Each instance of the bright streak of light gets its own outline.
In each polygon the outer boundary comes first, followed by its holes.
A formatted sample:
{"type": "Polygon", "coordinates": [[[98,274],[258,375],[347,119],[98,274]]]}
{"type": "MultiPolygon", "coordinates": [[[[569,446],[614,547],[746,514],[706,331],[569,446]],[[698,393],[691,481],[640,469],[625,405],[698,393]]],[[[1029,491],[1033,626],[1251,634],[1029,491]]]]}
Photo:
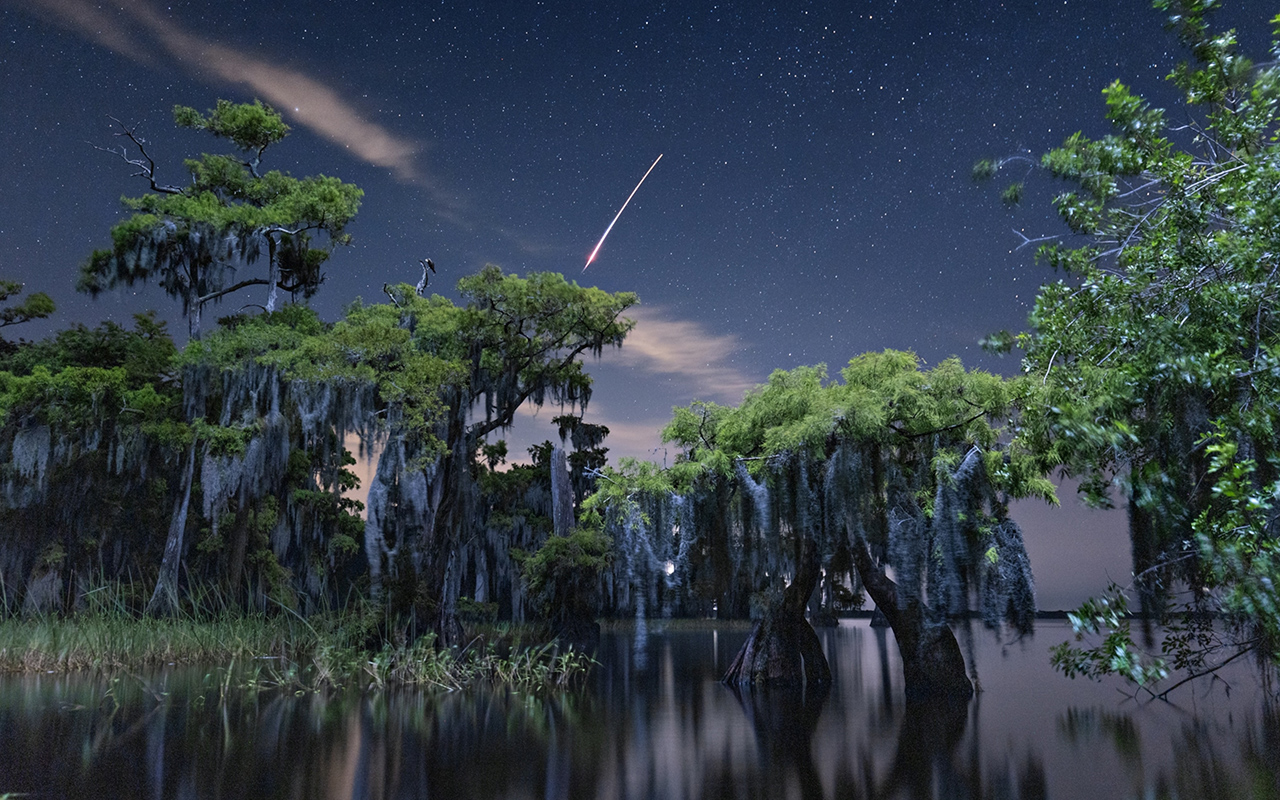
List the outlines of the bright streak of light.
{"type": "Polygon", "coordinates": [[[605,240],[629,203],[645,180],[664,155],[660,154],[643,176],[621,207],[590,254],[583,269],[583,273],[596,258],[605,240]]]}

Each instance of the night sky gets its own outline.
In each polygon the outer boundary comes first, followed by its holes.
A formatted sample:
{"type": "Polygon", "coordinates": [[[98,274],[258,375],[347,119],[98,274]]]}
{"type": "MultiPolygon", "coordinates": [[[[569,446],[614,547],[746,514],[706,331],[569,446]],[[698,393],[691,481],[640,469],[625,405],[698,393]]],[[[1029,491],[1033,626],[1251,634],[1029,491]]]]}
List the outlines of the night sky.
{"type": "MultiPolygon", "coordinates": [[[[976,341],[994,329],[1023,327],[1038,284],[1051,276],[1019,238],[1063,233],[1047,202],[1059,186],[1033,177],[1021,210],[1001,206],[998,185],[974,185],[969,170],[978,157],[1041,153],[1074,132],[1107,133],[1100,90],[1117,77],[1162,107],[1178,102],[1164,75],[1186,55],[1145,0],[968,1],[888,0],[817,3],[381,2],[0,0],[0,275],[52,295],[60,309],[52,321],[11,331],[32,338],[73,322],[128,321],[135,311],[155,307],[183,333],[177,304],[152,287],[93,300],[74,292],[76,268],[123,216],[118,198],[147,188],[119,158],[92,147],[117,145],[109,115],[139,127],[168,182],[182,182],[181,158],[226,149],[205,134],[174,129],[169,109],[259,98],[281,110],[294,134],[268,152],[265,167],[337,176],[366,190],[351,246],[335,253],[314,306],[329,320],[356,296],[379,302],[383,283],[418,280],[420,258],[432,257],[440,273],[430,288],[452,297],[452,282],[490,262],[517,273],[551,269],[585,284],[639,293],[638,326],[626,345],[591,368],[598,384],[587,418],[610,426],[612,453],[663,459],[656,435],[673,407],[697,398],[733,403],[774,369],[823,362],[835,373],[856,353],[887,348],[914,350],[929,363],[957,354],[967,364],[1010,374],[1018,361],[985,356],[976,341]],[[657,155],[663,155],[584,275],[586,255],[657,155]]],[[[1041,565],[1084,549],[1093,554],[1081,573],[1124,579],[1128,549],[1113,517],[1082,548],[1080,523],[1044,522],[1037,508],[1023,525],[1071,529],[1071,538],[1033,533],[1042,607],[1057,607],[1041,565]]],[[[1217,22],[1238,28],[1247,53],[1264,58],[1276,6],[1261,0],[1236,0],[1217,22]]],[[[215,308],[214,316],[263,301],[258,292],[215,308]]],[[[550,434],[529,428],[521,435],[536,441],[550,434]]]]}

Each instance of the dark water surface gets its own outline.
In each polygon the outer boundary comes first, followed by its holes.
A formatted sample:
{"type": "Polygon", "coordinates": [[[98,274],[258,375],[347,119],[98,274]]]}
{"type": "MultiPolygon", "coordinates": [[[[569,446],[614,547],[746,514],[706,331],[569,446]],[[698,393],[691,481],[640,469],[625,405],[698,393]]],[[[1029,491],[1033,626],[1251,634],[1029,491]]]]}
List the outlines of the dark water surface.
{"type": "Polygon", "coordinates": [[[901,698],[901,668],[891,636],[860,621],[846,621],[837,629],[820,631],[836,680],[826,694],[774,692],[741,695],[715,682],[747,634],[744,628],[650,625],[639,637],[631,630],[605,634],[595,673],[583,691],[544,698],[490,692],[441,694],[415,691],[326,697],[233,691],[220,701],[215,675],[186,670],[108,681],[49,675],[0,679],[0,792],[38,798],[833,798],[1280,798],[1280,715],[1247,669],[1223,683],[1180,690],[1173,703],[1127,700],[1117,684],[1074,683],[1052,673],[1046,649],[1068,637],[1064,623],[1041,622],[1035,638],[1008,645],[980,633],[974,646],[982,691],[966,710],[907,709],[901,698]]]}

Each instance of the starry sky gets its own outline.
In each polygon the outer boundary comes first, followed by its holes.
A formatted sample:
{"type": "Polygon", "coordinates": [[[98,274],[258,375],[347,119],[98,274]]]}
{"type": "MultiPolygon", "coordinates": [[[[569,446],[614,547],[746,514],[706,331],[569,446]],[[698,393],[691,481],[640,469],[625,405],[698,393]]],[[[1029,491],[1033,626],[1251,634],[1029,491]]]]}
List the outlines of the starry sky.
{"type": "MultiPolygon", "coordinates": [[[[955,354],[968,365],[1010,374],[1018,362],[982,354],[976,340],[993,330],[1022,328],[1038,285],[1051,277],[1020,238],[1063,234],[1048,205],[1058,186],[1033,176],[1022,209],[1005,209],[997,186],[972,183],[971,164],[985,156],[1038,155],[1075,131],[1106,134],[1100,90],[1117,77],[1162,107],[1178,102],[1164,75],[1186,55],[1145,0],[845,0],[838,2],[356,2],[186,0],[0,0],[0,275],[52,295],[60,309],[53,319],[20,330],[34,338],[71,322],[128,321],[135,311],[154,307],[183,332],[177,304],[152,286],[91,300],[74,292],[75,270],[123,216],[118,198],[147,188],[118,157],[94,148],[116,146],[110,116],[135,126],[148,141],[163,180],[182,182],[181,158],[222,148],[206,135],[173,128],[171,106],[260,99],[280,109],[294,134],[267,153],[266,168],[337,176],[366,190],[351,246],[335,253],[314,306],[329,320],[357,295],[377,302],[383,283],[418,280],[418,258],[431,257],[440,272],[430,288],[452,296],[452,282],[490,262],[514,272],[556,270],[581,283],[639,293],[638,326],[626,345],[591,366],[598,383],[588,419],[609,425],[612,453],[664,459],[656,434],[675,406],[697,398],[733,403],[774,369],[823,362],[835,373],[857,353],[888,348],[913,350],[930,364],[955,354]],[[584,275],[586,256],[657,155],[663,155],[584,275]]],[[[1265,55],[1276,7],[1262,0],[1236,0],[1216,21],[1238,29],[1246,53],[1265,55]]],[[[1127,574],[1123,544],[1098,557],[1111,578],[1127,574]]],[[[516,435],[540,442],[555,410],[544,410],[516,435]]],[[[262,298],[248,295],[213,312],[225,313],[262,298]]]]}

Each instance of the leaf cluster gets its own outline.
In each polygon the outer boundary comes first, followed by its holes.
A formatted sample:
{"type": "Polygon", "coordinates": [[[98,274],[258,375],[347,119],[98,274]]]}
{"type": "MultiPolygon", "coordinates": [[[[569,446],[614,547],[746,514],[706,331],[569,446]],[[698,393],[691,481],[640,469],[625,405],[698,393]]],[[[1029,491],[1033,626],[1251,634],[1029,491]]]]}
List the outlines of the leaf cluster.
{"type": "MultiPolygon", "coordinates": [[[[29,295],[20,303],[0,308],[0,328],[48,317],[57,309],[48,294],[37,292],[29,295]]],[[[0,280],[0,304],[21,293],[23,286],[20,282],[8,280],[0,280]]]]}
{"type": "Polygon", "coordinates": [[[521,564],[521,572],[531,595],[544,617],[562,620],[573,617],[586,618],[593,616],[599,575],[612,563],[612,540],[599,529],[578,528],[566,536],[552,536],[533,554],[518,553],[517,557],[521,564]]]}
{"type": "Polygon", "coordinates": [[[477,437],[510,425],[517,407],[527,401],[540,405],[547,402],[585,408],[591,393],[591,379],[584,368],[582,356],[601,354],[605,347],[619,347],[635,323],[621,315],[638,300],[633,292],[608,293],[594,287],[581,287],[557,273],[534,273],[522,278],[489,265],[478,273],[460,280],[457,287],[466,304],[458,323],[462,336],[453,340],[458,356],[470,364],[468,384],[473,397],[483,404],[485,419],[473,432],[477,437]]]}
{"type": "MultiPolygon", "coordinates": [[[[1219,645],[1219,653],[1242,647],[1276,656],[1277,609],[1275,545],[1280,515],[1273,502],[1280,482],[1280,132],[1280,16],[1269,62],[1257,64],[1240,53],[1234,31],[1212,31],[1210,16],[1218,0],[1156,0],[1155,5],[1193,57],[1168,74],[1185,102],[1176,114],[1155,108],[1117,80],[1103,91],[1111,133],[1094,140],[1078,132],[1042,158],[1040,167],[1071,186],[1054,200],[1059,214],[1076,237],[1041,247],[1038,257],[1065,274],[1041,289],[1026,333],[992,338],[997,348],[1021,347],[1024,353],[1019,443],[1046,461],[1080,477],[1087,500],[1109,506],[1116,485],[1129,499],[1143,611],[1169,618],[1199,613],[1223,614],[1237,626],[1236,645],[1219,645]],[[1169,594],[1177,581],[1191,589],[1182,601],[1169,594]]],[[[1100,649],[1063,651],[1060,667],[1071,673],[1120,673],[1139,683],[1155,675],[1130,655],[1127,629],[1113,626],[1100,649]]],[[[1194,639],[1174,637],[1167,657],[1177,665],[1207,664],[1194,639]]]]}
{"type": "Polygon", "coordinates": [[[62,430],[94,429],[117,420],[129,423],[156,423],[171,416],[178,406],[178,390],[173,382],[172,361],[177,352],[163,322],[157,321],[152,314],[138,314],[132,331],[108,321],[93,329],[80,325],[62,331],[52,338],[28,344],[0,358],[0,425],[22,420],[26,424],[46,424],[62,430]]]}
{"type": "Polygon", "coordinates": [[[672,471],[674,482],[686,484],[702,473],[729,476],[740,461],[755,466],[788,454],[803,454],[806,458],[823,459],[841,442],[890,448],[908,445],[914,441],[940,437],[961,446],[976,446],[993,452],[993,475],[1013,494],[1053,497],[1052,487],[1043,478],[1039,463],[1023,450],[998,448],[1009,429],[1016,390],[1012,383],[984,371],[966,370],[954,357],[926,370],[914,353],[890,350],[856,356],[841,372],[841,380],[830,380],[823,365],[775,371],[766,383],[749,391],[738,408],[700,401],[674,410],[672,420],[663,431],[663,441],[679,446],[681,453],[672,471]]]}
{"type": "Polygon", "coordinates": [[[236,289],[254,285],[272,286],[309,298],[323,281],[321,267],[336,246],[350,243],[345,228],[357,212],[364,192],[355,186],[324,175],[298,179],[279,171],[260,171],[261,158],[268,147],[282,140],[289,130],[277,112],[263,103],[235,104],[222,100],[206,115],[179,105],[173,111],[178,126],[204,130],[231,142],[239,152],[231,155],[206,154],[184,162],[191,181],[185,186],[161,186],[155,182],[154,165],[139,138],[125,131],[142,153],[143,175],[150,177],[153,192],[121,200],[132,215],[112,228],[112,247],[95,251],[81,268],[78,288],[94,295],[118,286],[157,280],[165,292],[181,300],[185,314],[197,312],[202,305],[236,289]],[[267,260],[267,277],[245,277],[236,273],[236,266],[251,264],[261,259],[267,260]]]}

